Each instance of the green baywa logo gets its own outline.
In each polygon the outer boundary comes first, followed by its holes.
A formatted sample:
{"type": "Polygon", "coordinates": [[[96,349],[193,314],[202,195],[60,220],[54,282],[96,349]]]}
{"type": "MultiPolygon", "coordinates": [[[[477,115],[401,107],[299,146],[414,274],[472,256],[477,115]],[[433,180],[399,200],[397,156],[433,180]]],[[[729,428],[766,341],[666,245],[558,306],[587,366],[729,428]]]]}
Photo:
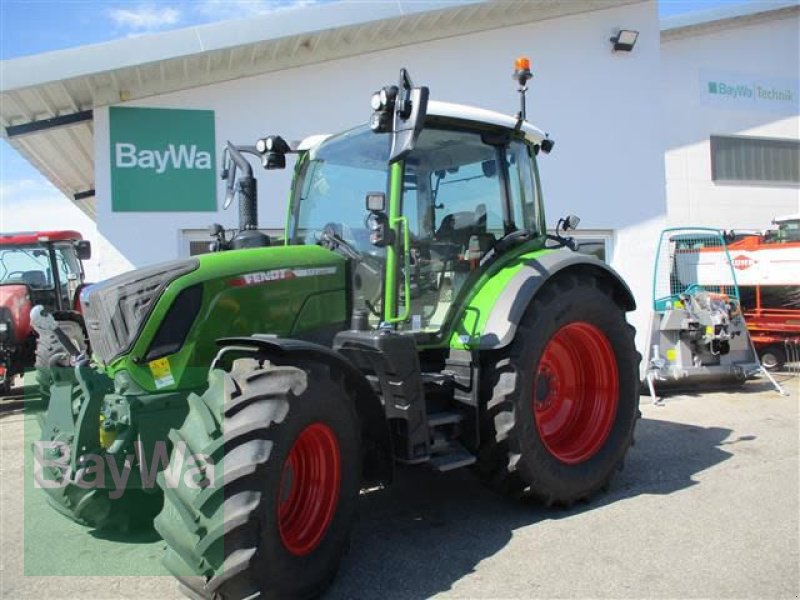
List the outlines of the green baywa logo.
{"type": "Polygon", "coordinates": [[[156,174],[163,174],[168,167],[174,170],[181,169],[190,169],[207,170],[212,168],[211,156],[210,152],[199,150],[196,144],[187,145],[183,144],[176,145],[170,144],[163,150],[138,149],[136,145],[132,143],[117,142],[115,146],[115,167],[122,168],[154,169],[156,174]]]}

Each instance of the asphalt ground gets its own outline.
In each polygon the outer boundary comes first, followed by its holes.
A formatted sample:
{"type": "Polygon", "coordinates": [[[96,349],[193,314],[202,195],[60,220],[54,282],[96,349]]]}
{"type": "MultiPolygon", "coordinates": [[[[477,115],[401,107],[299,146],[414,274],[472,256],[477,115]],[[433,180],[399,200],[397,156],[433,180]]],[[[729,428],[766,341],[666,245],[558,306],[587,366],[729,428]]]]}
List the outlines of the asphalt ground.
{"type": "MultiPolygon", "coordinates": [[[[800,588],[798,401],[800,378],[782,377],[791,397],[778,396],[764,381],[749,382],[740,392],[668,397],[664,406],[653,406],[648,398],[641,397],[642,418],[624,470],[615,477],[608,492],[569,510],[548,509],[505,500],[484,489],[468,470],[438,474],[419,467],[401,470],[391,490],[362,497],[352,548],[327,598],[619,598],[797,598],[800,588]]],[[[181,598],[173,581],[159,564],[164,545],[152,532],[131,536],[104,534],[72,523],[45,504],[43,491],[25,489],[26,443],[39,431],[35,415],[24,411],[19,400],[0,400],[0,598],[181,598]]]]}

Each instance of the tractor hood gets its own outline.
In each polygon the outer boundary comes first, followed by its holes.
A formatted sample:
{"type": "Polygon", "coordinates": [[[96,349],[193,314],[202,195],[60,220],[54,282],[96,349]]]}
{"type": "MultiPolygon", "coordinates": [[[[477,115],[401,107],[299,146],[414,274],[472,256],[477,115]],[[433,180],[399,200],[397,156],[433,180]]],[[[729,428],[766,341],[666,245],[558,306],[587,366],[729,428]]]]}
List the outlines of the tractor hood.
{"type": "Polygon", "coordinates": [[[0,286],[0,340],[7,343],[21,343],[31,333],[30,318],[31,303],[27,286],[20,284],[6,284],[0,286]]]}
{"type": "Polygon", "coordinates": [[[139,386],[147,390],[180,389],[203,386],[209,366],[218,349],[216,340],[224,337],[249,335],[260,333],[324,341],[347,324],[347,308],[345,286],[346,262],[342,256],[318,246],[277,246],[207,254],[189,260],[177,261],[135,271],[92,286],[81,296],[88,329],[95,356],[114,371],[125,369],[139,386]]]}

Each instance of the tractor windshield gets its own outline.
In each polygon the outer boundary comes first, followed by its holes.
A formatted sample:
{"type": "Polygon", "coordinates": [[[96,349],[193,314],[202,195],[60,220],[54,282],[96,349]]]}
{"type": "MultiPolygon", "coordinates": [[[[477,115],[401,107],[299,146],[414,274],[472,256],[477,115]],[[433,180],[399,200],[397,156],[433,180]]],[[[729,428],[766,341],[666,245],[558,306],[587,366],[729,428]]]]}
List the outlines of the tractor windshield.
{"type": "Polygon", "coordinates": [[[368,127],[360,127],[328,139],[312,151],[304,159],[294,186],[288,233],[291,244],[321,244],[331,248],[331,241],[335,239],[334,247],[353,260],[352,273],[353,309],[365,311],[373,324],[380,319],[383,300],[382,288],[386,254],[384,249],[370,244],[367,223],[366,195],[370,192],[387,192],[390,136],[374,134],[368,127]]]}
{"type": "Polygon", "coordinates": [[[366,127],[359,127],[326,140],[318,147],[310,151],[302,165],[294,186],[294,199],[289,230],[291,244],[314,244],[320,241],[327,227],[359,251],[367,252],[375,249],[369,243],[369,236],[365,221],[368,214],[364,203],[367,192],[385,192],[387,188],[389,147],[390,136],[377,135],[366,127]]]}
{"type": "Polygon", "coordinates": [[[50,289],[54,286],[47,249],[37,245],[19,246],[7,247],[0,249],[0,284],[12,284],[16,283],[27,285],[33,289],[50,289]]]}

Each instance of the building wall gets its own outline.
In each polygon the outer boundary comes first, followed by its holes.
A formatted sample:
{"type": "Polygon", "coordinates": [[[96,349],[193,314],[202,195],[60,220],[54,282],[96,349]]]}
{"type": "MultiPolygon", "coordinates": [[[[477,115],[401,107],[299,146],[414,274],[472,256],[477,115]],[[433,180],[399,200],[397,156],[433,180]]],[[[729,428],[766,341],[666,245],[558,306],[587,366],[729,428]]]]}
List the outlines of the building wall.
{"type": "MultiPolygon", "coordinates": [[[[512,114],[518,110],[518,97],[511,76],[514,58],[523,53],[532,57],[534,79],[529,84],[528,117],[557,140],[554,153],[540,158],[548,221],[553,227],[558,217],[574,212],[582,218],[581,228],[613,231],[612,262],[632,287],[640,306],[649,306],[649,281],[657,234],[665,218],[662,125],[658,80],[659,28],[655,1],[441,40],[152,97],[129,105],[215,110],[217,147],[228,138],[237,143],[253,143],[258,136],[277,132],[290,140],[316,133],[331,133],[364,122],[370,114],[369,99],[373,91],[396,80],[399,67],[407,67],[416,83],[429,85],[433,99],[472,104],[512,114]],[[608,37],[619,27],[641,31],[633,53],[612,53],[608,37]]],[[[110,193],[108,109],[95,110],[96,176],[98,227],[107,239],[114,241],[114,248],[104,248],[106,259],[102,267],[106,274],[179,256],[182,230],[203,228],[215,220],[228,227],[236,224],[236,210],[214,213],[111,213],[110,193]]],[[[282,226],[291,170],[258,173],[260,222],[263,227],[282,226]]],[[[645,314],[641,309],[634,322],[640,330],[644,328],[645,314]]]]}
{"type": "Polygon", "coordinates": [[[797,186],[772,186],[718,184],[712,181],[710,135],[743,135],[797,140],[800,136],[800,120],[798,116],[798,75],[800,71],[800,20],[796,11],[793,17],[719,30],[681,39],[667,40],[662,44],[662,92],[665,108],[664,132],[666,143],[665,161],[667,185],[668,220],[671,224],[700,225],[739,229],[764,229],[776,215],[800,212],[800,193],[797,186]],[[792,91],[793,102],[752,102],[746,97],[739,100],[711,98],[708,93],[708,82],[715,79],[737,82],[765,82],[792,91]]]}

